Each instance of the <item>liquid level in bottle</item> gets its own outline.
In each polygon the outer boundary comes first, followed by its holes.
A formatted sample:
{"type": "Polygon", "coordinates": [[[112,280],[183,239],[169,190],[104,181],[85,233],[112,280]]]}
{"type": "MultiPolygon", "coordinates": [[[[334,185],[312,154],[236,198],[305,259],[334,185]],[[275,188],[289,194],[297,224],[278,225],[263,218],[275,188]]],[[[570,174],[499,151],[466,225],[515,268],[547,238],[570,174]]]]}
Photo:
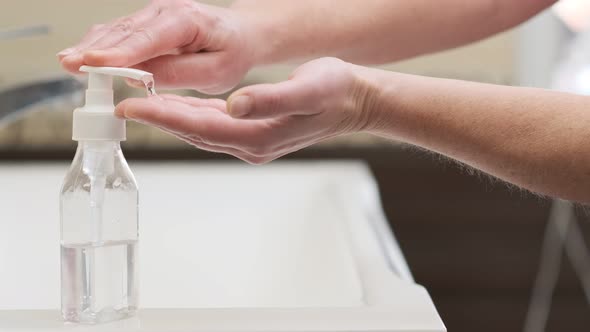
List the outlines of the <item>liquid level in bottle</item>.
{"type": "Polygon", "coordinates": [[[137,241],[113,241],[101,243],[68,245],[61,245],[62,314],[65,321],[93,324],[125,318],[133,315],[137,309],[138,304],[137,255],[137,241]]]}

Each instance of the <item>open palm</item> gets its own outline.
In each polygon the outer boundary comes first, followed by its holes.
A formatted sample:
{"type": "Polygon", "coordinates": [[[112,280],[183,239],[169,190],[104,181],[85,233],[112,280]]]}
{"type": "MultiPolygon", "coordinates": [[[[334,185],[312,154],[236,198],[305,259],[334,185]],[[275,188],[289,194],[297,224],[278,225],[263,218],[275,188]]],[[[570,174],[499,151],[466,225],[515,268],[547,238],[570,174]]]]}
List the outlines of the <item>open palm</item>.
{"type": "Polygon", "coordinates": [[[258,164],[267,162],[330,137],[365,129],[366,123],[362,108],[358,108],[366,94],[355,76],[355,66],[332,58],[325,58],[312,61],[298,68],[291,76],[289,80],[275,84],[263,84],[246,87],[234,93],[227,102],[217,99],[204,99],[171,95],[164,95],[160,98],[138,99],[128,99],[117,106],[117,115],[160,128],[199,148],[210,151],[228,153],[248,162],[258,164]]]}

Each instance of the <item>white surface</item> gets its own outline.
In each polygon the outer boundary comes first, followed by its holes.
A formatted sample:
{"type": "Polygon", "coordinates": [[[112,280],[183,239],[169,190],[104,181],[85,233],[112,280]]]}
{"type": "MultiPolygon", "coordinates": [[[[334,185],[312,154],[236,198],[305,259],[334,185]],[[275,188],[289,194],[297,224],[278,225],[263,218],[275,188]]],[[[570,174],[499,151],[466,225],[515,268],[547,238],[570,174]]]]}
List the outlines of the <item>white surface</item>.
{"type": "MultiPolygon", "coordinates": [[[[375,186],[366,167],[357,163],[276,163],[269,166],[255,167],[238,164],[132,164],[140,189],[140,224],[141,304],[144,309],[138,318],[92,329],[97,331],[117,329],[144,331],[236,331],[243,330],[338,331],[342,330],[443,331],[443,326],[425,290],[409,281],[407,269],[399,252],[385,254],[382,249],[398,250],[394,242],[380,243],[371,224],[383,226],[375,192],[375,186]],[[389,268],[393,264],[399,276],[389,268]]],[[[59,187],[67,165],[0,165],[0,332],[16,328],[39,328],[43,331],[56,331],[64,328],[55,309],[59,307],[58,202],[59,187]]]]}

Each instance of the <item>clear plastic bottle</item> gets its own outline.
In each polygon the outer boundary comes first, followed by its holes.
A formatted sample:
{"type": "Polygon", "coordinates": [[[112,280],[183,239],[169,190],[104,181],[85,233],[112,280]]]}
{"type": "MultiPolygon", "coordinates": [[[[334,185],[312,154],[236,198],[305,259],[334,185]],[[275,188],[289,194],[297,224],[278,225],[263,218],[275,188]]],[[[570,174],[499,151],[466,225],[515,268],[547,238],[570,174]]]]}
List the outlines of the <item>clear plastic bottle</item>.
{"type": "Polygon", "coordinates": [[[73,163],[65,178],[60,197],[61,219],[61,272],[62,294],[62,314],[65,321],[84,323],[99,323],[127,317],[134,314],[138,306],[138,266],[137,255],[138,233],[138,191],[136,182],[121,151],[119,141],[80,141],[73,163]]]}
{"type": "Polygon", "coordinates": [[[61,287],[62,315],[65,321],[90,324],[106,322],[131,316],[135,313],[138,307],[138,188],[134,177],[121,151],[120,142],[126,139],[125,121],[114,115],[112,76],[123,76],[148,82],[154,78],[150,73],[128,68],[96,67],[82,66],[80,70],[90,73],[85,105],[75,110],[73,118],[73,139],[78,141],[78,147],[72,164],[64,180],[60,197],[61,231],[61,287]]]}

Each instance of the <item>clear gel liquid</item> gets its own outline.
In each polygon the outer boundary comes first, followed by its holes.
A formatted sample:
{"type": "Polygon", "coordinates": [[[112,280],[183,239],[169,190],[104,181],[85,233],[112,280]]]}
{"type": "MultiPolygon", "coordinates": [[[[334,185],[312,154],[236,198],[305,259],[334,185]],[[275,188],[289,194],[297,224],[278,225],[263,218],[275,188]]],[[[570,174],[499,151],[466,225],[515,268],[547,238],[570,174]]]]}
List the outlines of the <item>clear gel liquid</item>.
{"type": "Polygon", "coordinates": [[[62,289],[62,315],[66,321],[91,324],[105,322],[125,318],[133,315],[138,308],[138,282],[136,273],[137,257],[137,241],[113,241],[97,244],[61,245],[61,279],[65,289],[62,289]]]}
{"type": "Polygon", "coordinates": [[[147,77],[142,80],[146,88],[147,95],[148,97],[152,97],[157,96],[157,94],[155,88],[155,83],[153,78],[151,77],[147,77]]]}

